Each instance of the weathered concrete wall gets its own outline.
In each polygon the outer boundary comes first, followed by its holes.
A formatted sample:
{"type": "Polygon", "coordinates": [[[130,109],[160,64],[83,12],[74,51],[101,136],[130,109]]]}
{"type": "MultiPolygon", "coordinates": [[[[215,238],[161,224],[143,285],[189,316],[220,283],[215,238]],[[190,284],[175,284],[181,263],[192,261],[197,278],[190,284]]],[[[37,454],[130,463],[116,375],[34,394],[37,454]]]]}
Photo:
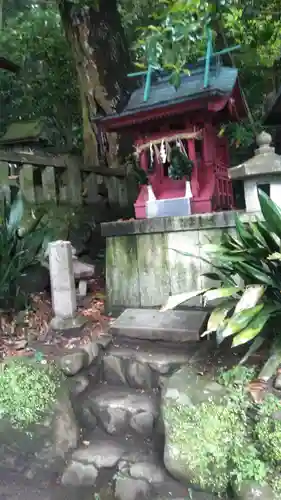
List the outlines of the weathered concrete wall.
{"type": "MultiPolygon", "coordinates": [[[[124,222],[112,222],[102,224],[102,235],[106,237],[106,277],[107,311],[114,313],[128,307],[158,307],[164,304],[170,294],[175,294],[200,289],[213,283],[201,274],[215,270],[199,258],[204,255],[202,248],[204,244],[219,242],[224,231],[235,231],[234,212],[221,212],[210,214],[137,220],[124,222]],[[173,250],[178,250],[193,255],[182,255],[173,250]]],[[[246,220],[253,219],[257,215],[238,212],[246,220]]],[[[188,305],[200,305],[200,299],[194,299],[188,305]]]]}

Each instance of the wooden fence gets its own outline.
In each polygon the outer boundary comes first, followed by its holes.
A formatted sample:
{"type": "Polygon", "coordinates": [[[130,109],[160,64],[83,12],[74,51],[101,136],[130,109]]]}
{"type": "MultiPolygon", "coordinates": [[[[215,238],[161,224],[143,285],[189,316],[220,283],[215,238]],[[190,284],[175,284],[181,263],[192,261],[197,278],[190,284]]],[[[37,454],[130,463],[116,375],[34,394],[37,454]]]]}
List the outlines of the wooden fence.
{"type": "Polygon", "coordinates": [[[37,204],[46,202],[67,203],[74,205],[93,204],[98,202],[100,185],[103,184],[103,189],[107,189],[107,196],[110,205],[125,207],[133,203],[136,190],[136,186],[132,177],[127,175],[126,168],[114,169],[98,169],[85,166],[80,157],[71,155],[42,155],[30,153],[19,153],[0,150],[0,187],[8,185],[10,192],[13,187],[20,189],[28,202],[37,204]]]}

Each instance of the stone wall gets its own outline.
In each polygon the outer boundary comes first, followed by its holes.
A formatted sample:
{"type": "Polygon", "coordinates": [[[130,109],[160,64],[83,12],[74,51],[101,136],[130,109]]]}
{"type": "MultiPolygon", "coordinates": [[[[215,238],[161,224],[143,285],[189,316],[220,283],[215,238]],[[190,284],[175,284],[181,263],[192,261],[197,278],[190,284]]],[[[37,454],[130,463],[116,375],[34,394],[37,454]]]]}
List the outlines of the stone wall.
{"type": "MultiPolygon", "coordinates": [[[[235,231],[235,213],[239,214],[245,220],[254,219],[257,214],[250,214],[230,211],[209,214],[193,215],[185,217],[171,217],[107,223],[102,224],[102,234],[106,239],[106,280],[107,310],[115,315],[126,308],[131,307],[158,307],[164,304],[170,294],[175,294],[195,290],[209,286],[212,282],[201,274],[215,270],[199,258],[204,255],[202,248],[204,244],[215,243],[219,242],[223,233],[235,231]],[[174,250],[188,253],[188,255],[182,255],[174,250]]],[[[189,305],[200,305],[200,299],[194,299],[189,305]]]]}

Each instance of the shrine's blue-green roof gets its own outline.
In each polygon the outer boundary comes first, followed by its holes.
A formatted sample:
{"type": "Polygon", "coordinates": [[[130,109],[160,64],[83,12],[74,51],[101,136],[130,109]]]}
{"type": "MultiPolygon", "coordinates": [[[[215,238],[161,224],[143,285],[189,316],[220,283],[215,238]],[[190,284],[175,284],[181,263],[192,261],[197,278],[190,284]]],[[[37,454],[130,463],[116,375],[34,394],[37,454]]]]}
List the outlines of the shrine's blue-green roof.
{"type": "Polygon", "coordinates": [[[217,70],[211,67],[209,79],[209,86],[204,89],[204,70],[200,68],[194,71],[189,75],[182,75],[181,80],[181,84],[178,89],[171,85],[168,76],[161,78],[151,86],[150,93],[148,100],[144,103],[144,88],[142,87],[136,90],[132,95],[124,111],[128,111],[168,104],[183,100],[191,99],[198,96],[198,94],[208,94],[213,91],[219,94],[226,94],[231,93],[236,82],[238,73],[236,69],[225,67],[221,67],[217,70]]]}
{"type": "Polygon", "coordinates": [[[238,77],[238,73],[237,69],[219,65],[211,65],[209,75],[209,83],[208,87],[204,88],[204,65],[198,65],[190,70],[190,74],[183,74],[181,77],[181,84],[177,90],[170,82],[170,76],[160,76],[152,82],[150,89],[148,100],[144,102],[144,85],[133,92],[126,106],[121,113],[107,116],[104,120],[120,116],[132,115],[138,112],[148,110],[155,108],[155,109],[188,101],[202,98],[209,96],[218,96],[230,95],[232,92],[238,77]]]}

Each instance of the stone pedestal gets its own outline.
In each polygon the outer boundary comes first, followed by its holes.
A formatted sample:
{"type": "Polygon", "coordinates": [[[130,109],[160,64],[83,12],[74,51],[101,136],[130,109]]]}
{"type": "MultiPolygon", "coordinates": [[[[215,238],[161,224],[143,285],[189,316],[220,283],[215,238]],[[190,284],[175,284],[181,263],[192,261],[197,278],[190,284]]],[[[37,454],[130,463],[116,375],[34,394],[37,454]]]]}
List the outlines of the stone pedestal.
{"type": "Polygon", "coordinates": [[[78,328],[85,322],[85,319],[77,316],[77,308],[75,282],[74,277],[73,262],[72,247],[70,242],[58,240],[49,244],[49,262],[52,297],[52,303],[55,316],[50,325],[55,329],[60,330],[78,328]]]}

